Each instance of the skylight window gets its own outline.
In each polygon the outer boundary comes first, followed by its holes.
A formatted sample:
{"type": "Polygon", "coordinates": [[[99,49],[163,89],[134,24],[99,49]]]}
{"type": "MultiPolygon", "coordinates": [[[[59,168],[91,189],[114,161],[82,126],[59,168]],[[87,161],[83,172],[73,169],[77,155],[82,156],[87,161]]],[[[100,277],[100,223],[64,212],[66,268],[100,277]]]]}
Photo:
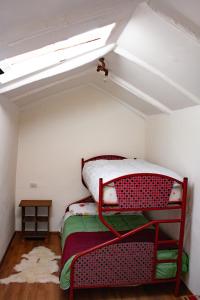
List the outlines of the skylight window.
{"type": "Polygon", "coordinates": [[[67,62],[73,59],[82,55],[93,51],[104,46],[111,32],[115,25],[115,23],[102,27],[77,35],[66,40],[55,43],[36,50],[32,51],[10,58],[0,61],[0,70],[3,72],[0,72],[0,83],[4,84],[16,79],[30,75],[33,75],[33,73],[38,74],[42,71],[47,70],[59,65],[67,62]]]}

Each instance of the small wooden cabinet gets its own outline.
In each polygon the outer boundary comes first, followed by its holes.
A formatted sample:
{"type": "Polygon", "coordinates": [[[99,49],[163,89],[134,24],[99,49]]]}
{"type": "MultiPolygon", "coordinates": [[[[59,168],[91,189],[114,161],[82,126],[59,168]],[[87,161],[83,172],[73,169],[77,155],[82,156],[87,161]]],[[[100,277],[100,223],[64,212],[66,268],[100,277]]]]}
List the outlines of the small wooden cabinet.
{"type": "Polygon", "coordinates": [[[49,219],[50,209],[52,205],[52,200],[21,200],[20,204],[19,205],[22,209],[22,232],[24,237],[27,238],[44,238],[48,235],[49,231],[49,219]],[[39,226],[40,222],[46,226],[45,231],[44,229],[40,230],[39,226]],[[45,213],[41,214],[40,209],[41,208],[45,208],[45,213]],[[31,214],[27,212],[28,208],[32,208],[32,210],[33,210],[31,214]],[[27,229],[27,224],[32,224],[31,228],[27,229]]]}

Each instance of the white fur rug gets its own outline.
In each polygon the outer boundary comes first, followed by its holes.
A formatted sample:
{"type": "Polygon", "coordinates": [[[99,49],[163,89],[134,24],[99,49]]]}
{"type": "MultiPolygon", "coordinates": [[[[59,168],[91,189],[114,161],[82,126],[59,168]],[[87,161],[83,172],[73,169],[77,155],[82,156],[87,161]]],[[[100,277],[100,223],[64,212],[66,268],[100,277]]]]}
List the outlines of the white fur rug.
{"type": "Polygon", "coordinates": [[[58,256],[48,248],[41,246],[33,248],[28,254],[21,255],[23,256],[19,264],[17,264],[13,269],[19,273],[10,275],[9,277],[0,280],[0,284],[8,284],[13,282],[20,283],[43,283],[52,282],[58,284],[59,280],[58,276],[52,274],[59,271],[57,260],[61,258],[58,256]]]}

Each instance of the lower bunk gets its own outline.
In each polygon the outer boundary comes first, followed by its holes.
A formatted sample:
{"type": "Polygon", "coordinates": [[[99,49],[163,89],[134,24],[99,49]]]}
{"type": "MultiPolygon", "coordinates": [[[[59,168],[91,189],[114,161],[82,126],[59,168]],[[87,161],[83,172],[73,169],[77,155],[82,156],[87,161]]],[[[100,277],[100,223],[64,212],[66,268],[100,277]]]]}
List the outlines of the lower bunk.
{"type": "MultiPolygon", "coordinates": [[[[105,215],[104,217],[109,224],[124,236],[120,241],[106,226],[101,223],[97,213],[96,203],[81,203],[72,205],[70,210],[66,212],[63,224],[61,239],[63,252],[62,256],[60,280],[60,285],[62,289],[66,289],[70,288],[70,299],[73,299],[73,289],[78,288],[112,287],[117,286],[126,286],[171,281],[176,281],[178,250],[178,242],[171,239],[159,229],[159,223],[153,224],[141,213],[120,213],[105,215]],[[134,234],[130,234],[130,231],[135,229],[134,234]]],[[[188,260],[187,255],[183,253],[182,260],[182,272],[187,272],[188,268],[188,260]]]]}

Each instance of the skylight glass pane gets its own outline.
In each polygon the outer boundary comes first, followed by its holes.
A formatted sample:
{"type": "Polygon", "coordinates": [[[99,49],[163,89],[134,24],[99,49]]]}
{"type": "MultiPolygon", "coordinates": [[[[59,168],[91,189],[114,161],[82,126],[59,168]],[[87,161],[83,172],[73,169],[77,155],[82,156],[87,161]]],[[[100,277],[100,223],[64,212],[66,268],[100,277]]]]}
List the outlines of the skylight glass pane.
{"type": "Polygon", "coordinates": [[[76,57],[94,50],[104,46],[111,32],[115,25],[115,23],[102,27],[77,35],[66,40],[55,43],[36,50],[32,51],[4,60],[0,62],[0,68],[4,73],[0,75],[0,81],[2,84],[30,74],[44,70],[63,63],[76,57]]]}

